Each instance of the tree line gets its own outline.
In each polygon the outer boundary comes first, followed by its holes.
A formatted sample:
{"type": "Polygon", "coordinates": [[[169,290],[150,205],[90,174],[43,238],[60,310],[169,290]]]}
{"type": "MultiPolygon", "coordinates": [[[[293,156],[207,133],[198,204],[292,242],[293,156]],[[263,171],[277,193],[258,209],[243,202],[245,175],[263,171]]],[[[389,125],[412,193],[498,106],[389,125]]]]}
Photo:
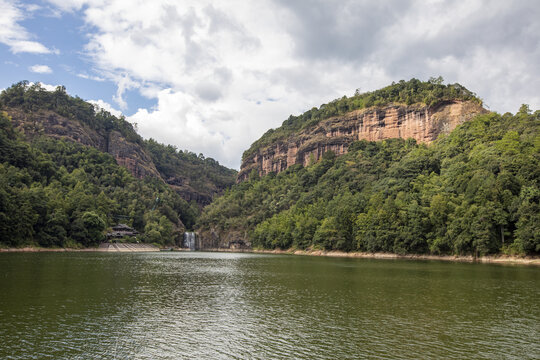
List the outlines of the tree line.
{"type": "Polygon", "coordinates": [[[478,116],[455,129],[451,134],[442,136],[428,147],[413,140],[393,139],[377,142],[359,141],[350,145],[347,154],[337,157],[328,151],[317,164],[306,167],[295,165],[277,175],[273,173],[261,178],[254,172],[249,181],[236,185],[206,208],[198,221],[198,228],[219,230],[223,233],[240,230],[246,231],[253,246],[268,249],[287,248],[425,254],[461,254],[482,255],[503,253],[514,254],[540,254],[540,111],[532,112],[525,104],[515,115],[490,113],[478,116]]]}
{"type": "Polygon", "coordinates": [[[33,143],[26,142],[14,128],[6,112],[0,112],[0,245],[11,247],[35,245],[46,247],[83,247],[94,246],[105,239],[104,234],[105,230],[118,222],[127,223],[145,234],[141,240],[151,243],[172,244],[180,240],[183,234],[183,222],[190,225],[195,221],[198,211],[196,205],[188,203],[161,181],[150,178],[140,180],[135,178],[124,168],[119,166],[111,155],[76,143],[44,137],[36,138],[33,143]]]}
{"type": "Polygon", "coordinates": [[[119,166],[111,155],[83,145],[38,134],[27,137],[15,129],[8,111],[15,110],[36,121],[47,111],[55,112],[68,120],[85,124],[99,134],[105,135],[110,131],[119,131],[127,141],[136,143],[148,151],[162,177],[181,174],[192,180],[190,186],[209,197],[235,182],[236,172],[220,165],[217,161],[150,140],[145,141],[136,132],[133,126],[122,117],[117,117],[79,98],[68,95],[64,86],[59,86],[53,91],[47,91],[39,84],[30,84],[24,80],[0,92],[0,246],[15,247],[34,245],[46,247],[83,247],[94,246],[105,239],[105,231],[117,223],[126,223],[145,235],[140,240],[151,243],[172,245],[181,241],[184,229],[192,229],[200,211],[200,204],[185,201],[181,196],[159,178],[136,179],[124,168],[119,166]]]}

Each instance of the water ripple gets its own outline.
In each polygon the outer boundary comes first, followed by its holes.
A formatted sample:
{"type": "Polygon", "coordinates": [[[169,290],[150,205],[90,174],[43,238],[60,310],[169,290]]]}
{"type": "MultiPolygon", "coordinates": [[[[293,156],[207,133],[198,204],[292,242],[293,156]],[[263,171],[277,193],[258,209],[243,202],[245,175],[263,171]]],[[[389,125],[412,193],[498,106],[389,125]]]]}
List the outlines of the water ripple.
{"type": "Polygon", "coordinates": [[[379,261],[356,259],[334,259],[243,254],[183,253],[153,254],[12,254],[0,257],[0,265],[6,275],[0,279],[0,358],[5,359],[354,359],[362,358],[379,359],[464,359],[533,359],[539,357],[540,313],[540,273],[536,268],[406,261],[379,261]]]}

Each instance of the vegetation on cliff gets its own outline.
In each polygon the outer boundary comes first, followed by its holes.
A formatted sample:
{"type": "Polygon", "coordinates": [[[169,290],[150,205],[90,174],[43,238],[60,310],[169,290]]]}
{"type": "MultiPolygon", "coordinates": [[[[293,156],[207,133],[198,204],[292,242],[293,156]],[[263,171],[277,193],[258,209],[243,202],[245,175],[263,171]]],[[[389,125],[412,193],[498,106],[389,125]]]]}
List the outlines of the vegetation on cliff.
{"type": "Polygon", "coordinates": [[[234,184],[237,173],[236,170],[227,168],[221,165],[217,161],[212,158],[207,158],[202,154],[196,155],[194,152],[178,150],[175,146],[160,144],[153,139],[145,140],[145,147],[149,152],[155,165],[161,176],[164,180],[175,188],[184,198],[188,198],[202,205],[206,205],[210,203],[214,195],[222,193],[223,190],[234,184]]]}
{"type": "Polygon", "coordinates": [[[161,244],[173,244],[182,238],[184,227],[191,229],[200,211],[200,204],[184,200],[181,193],[164,182],[160,176],[167,178],[172,174],[182,173],[186,179],[193,179],[188,190],[209,198],[234,182],[236,172],[220,165],[212,159],[159,144],[153,140],[143,141],[130,123],[103,110],[96,111],[92,105],[77,97],[70,97],[62,86],[51,92],[44,89],[38,84],[30,85],[26,82],[20,82],[0,93],[0,246],[18,247],[27,245],[52,246],[92,246],[103,240],[105,229],[119,222],[126,223],[144,234],[144,241],[161,244]],[[111,131],[118,131],[125,140],[149,152],[159,172],[158,177],[148,176],[143,179],[135,178],[126,168],[119,166],[115,158],[102,149],[83,145],[63,134],[68,129],[60,125],[59,134],[46,134],[39,130],[39,123],[47,120],[50,114],[58,114],[68,121],[82,124],[96,133],[95,137],[106,136],[111,131]],[[24,134],[15,128],[10,113],[19,117],[24,134]]]}
{"type": "Polygon", "coordinates": [[[492,113],[478,116],[455,129],[450,135],[441,137],[431,145],[416,144],[414,140],[393,139],[377,142],[358,141],[350,145],[347,154],[337,157],[328,151],[317,164],[306,167],[295,165],[277,175],[271,174],[260,179],[254,171],[250,180],[235,186],[205,209],[198,222],[201,233],[246,233],[254,248],[287,248],[429,254],[467,254],[480,255],[501,253],[540,254],[540,110],[533,113],[524,104],[516,115],[492,113]]]}
{"type": "MultiPolygon", "coordinates": [[[[94,133],[94,138],[102,138],[104,143],[110,142],[110,134],[114,131],[120,133],[127,143],[134,145],[124,151],[128,157],[130,150],[138,149],[149,154],[147,167],[154,168],[158,171],[150,174],[161,178],[165,181],[182,177],[183,186],[175,188],[185,198],[198,202],[200,206],[208,204],[214,195],[220,193],[235,182],[236,171],[222,166],[212,158],[206,158],[201,154],[197,155],[189,151],[178,150],[175,146],[161,144],[152,139],[146,141],[139,136],[131,123],[125,120],[123,116],[117,117],[102,109],[96,110],[93,105],[79,98],[68,95],[64,87],[60,86],[54,91],[47,91],[39,83],[30,85],[27,81],[17,83],[0,93],[0,107],[18,120],[28,125],[25,134],[28,140],[45,135],[35,130],[35,123],[47,121],[48,114],[57,114],[71,122],[83,124],[94,133]]],[[[99,149],[105,152],[117,145],[108,143],[99,149]]],[[[144,165],[142,159],[137,159],[140,167],[144,165]]]]}
{"type": "Polygon", "coordinates": [[[427,83],[414,78],[408,81],[403,80],[381,89],[370,92],[361,93],[357,90],[353,97],[346,96],[334,100],[327,104],[322,104],[319,108],[315,107],[298,116],[291,116],[283,122],[281,127],[269,130],[259,139],[252,144],[249,149],[244,152],[243,156],[244,160],[256,153],[258,149],[262,148],[279,140],[285,138],[298,131],[315,125],[325,119],[345,114],[352,111],[377,106],[383,106],[393,103],[397,103],[409,105],[416,104],[423,104],[429,106],[434,106],[442,102],[460,100],[474,100],[481,104],[482,102],[475,94],[459,84],[452,84],[444,85],[442,77],[428,79],[427,83]]]}
{"type": "Polygon", "coordinates": [[[124,168],[119,166],[111,155],[71,142],[42,137],[31,143],[24,141],[19,133],[14,130],[9,117],[5,112],[0,112],[0,245],[14,247],[29,245],[69,247],[96,245],[104,239],[103,230],[119,222],[126,222],[145,234],[145,241],[162,244],[174,242],[182,230],[182,223],[192,225],[197,211],[165,184],[157,179],[148,178],[144,180],[136,179],[124,168]]]}
{"type": "Polygon", "coordinates": [[[143,139],[137,134],[132,125],[122,117],[117,117],[104,110],[96,111],[93,105],[85,101],[78,97],[73,97],[67,94],[65,87],[59,85],[55,91],[48,91],[42,87],[40,83],[30,84],[26,81],[21,81],[4,90],[0,94],[0,107],[9,113],[11,109],[21,109],[29,120],[34,121],[40,121],[33,116],[43,110],[52,111],[70,120],[82,123],[99,132],[108,132],[114,130],[119,131],[128,141],[140,144],[143,144],[143,139]]]}

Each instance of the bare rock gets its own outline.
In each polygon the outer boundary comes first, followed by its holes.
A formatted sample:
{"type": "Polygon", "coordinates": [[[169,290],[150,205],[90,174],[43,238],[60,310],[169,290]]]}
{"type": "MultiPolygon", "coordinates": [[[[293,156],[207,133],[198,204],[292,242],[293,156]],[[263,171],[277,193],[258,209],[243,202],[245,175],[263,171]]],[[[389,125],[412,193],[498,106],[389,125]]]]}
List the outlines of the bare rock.
{"type": "Polygon", "coordinates": [[[338,156],[346,153],[350,144],[354,141],[359,140],[377,141],[393,138],[412,138],[421,143],[431,143],[442,133],[448,133],[461,124],[479,114],[489,112],[476,102],[455,100],[443,103],[430,107],[419,104],[410,106],[393,104],[383,107],[373,107],[366,109],[356,110],[343,115],[323,120],[315,125],[265,147],[260,148],[253,155],[243,160],[238,177],[239,182],[246,180],[253,169],[263,176],[272,172],[278,173],[295,164],[309,165],[313,161],[318,161],[325,152],[332,151],[338,156]]]}

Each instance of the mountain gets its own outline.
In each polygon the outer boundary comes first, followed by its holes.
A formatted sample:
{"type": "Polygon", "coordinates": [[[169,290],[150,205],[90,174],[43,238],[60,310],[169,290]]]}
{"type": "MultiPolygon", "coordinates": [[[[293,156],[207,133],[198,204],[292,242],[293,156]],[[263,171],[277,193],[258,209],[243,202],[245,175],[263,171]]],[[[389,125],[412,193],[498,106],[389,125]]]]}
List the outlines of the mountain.
{"type": "Polygon", "coordinates": [[[215,160],[186,151],[178,151],[174,146],[159,144],[154,139],[143,140],[136,132],[132,125],[122,117],[118,118],[103,110],[96,110],[93,105],[77,97],[70,97],[62,86],[53,91],[47,91],[38,84],[30,85],[24,81],[4,90],[0,96],[1,109],[9,114],[16,129],[25,135],[26,140],[31,141],[42,136],[70,141],[93,147],[114,157],[117,163],[130,171],[133,176],[140,179],[148,176],[156,178],[169,184],[187,201],[196,201],[201,207],[210,203],[213,196],[220,193],[235,182],[236,171],[222,166],[215,160]]]}
{"type": "Polygon", "coordinates": [[[524,104],[516,114],[502,115],[484,110],[479,99],[459,84],[442,85],[438,79],[422,82],[414,80],[404,81],[374,92],[337,100],[284,122],[282,127],[268,132],[245,152],[238,183],[206,207],[197,221],[200,247],[204,248],[240,246],[269,249],[310,249],[393,253],[402,254],[483,255],[504,253],[538,255],[540,250],[540,111],[533,112],[524,104]],[[289,162],[285,157],[294,146],[298,149],[289,162]]]}
{"type": "Polygon", "coordinates": [[[151,139],[145,141],[145,148],[148,152],[161,178],[187,201],[192,201],[197,203],[201,207],[210,203],[213,197],[220,194],[234,183],[237,175],[237,171],[220,165],[217,161],[211,158],[207,158],[202,154],[197,155],[189,151],[178,151],[175,146],[161,144],[151,139]]]}
{"type": "Polygon", "coordinates": [[[139,240],[160,245],[178,244],[183,238],[184,231],[193,227],[202,206],[235,182],[236,171],[221,166],[215,160],[160,144],[153,140],[143,140],[123,117],[118,118],[103,110],[96,111],[92,105],[77,97],[70,97],[62,86],[51,92],[44,89],[38,84],[30,85],[26,82],[20,82],[0,93],[0,246],[18,247],[29,245],[48,247],[81,247],[94,246],[104,239],[103,231],[120,222],[128,224],[144,234],[139,240]]]}
{"type": "Polygon", "coordinates": [[[307,165],[319,160],[326,151],[333,151],[337,156],[346,153],[349,145],[356,140],[376,141],[393,138],[411,138],[421,143],[429,143],[436,139],[439,134],[449,132],[457,126],[479,114],[488,112],[482,106],[480,100],[472,93],[459,84],[443,85],[436,78],[427,83],[414,79],[408,82],[402,81],[372,93],[358,94],[350,98],[344,97],[313,109],[297,117],[291,116],[280,128],[269,131],[253,144],[244,154],[238,181],[245,181],[253,170],[261,176],[274,172],[278,173],[295,164],[307,165]]]}

